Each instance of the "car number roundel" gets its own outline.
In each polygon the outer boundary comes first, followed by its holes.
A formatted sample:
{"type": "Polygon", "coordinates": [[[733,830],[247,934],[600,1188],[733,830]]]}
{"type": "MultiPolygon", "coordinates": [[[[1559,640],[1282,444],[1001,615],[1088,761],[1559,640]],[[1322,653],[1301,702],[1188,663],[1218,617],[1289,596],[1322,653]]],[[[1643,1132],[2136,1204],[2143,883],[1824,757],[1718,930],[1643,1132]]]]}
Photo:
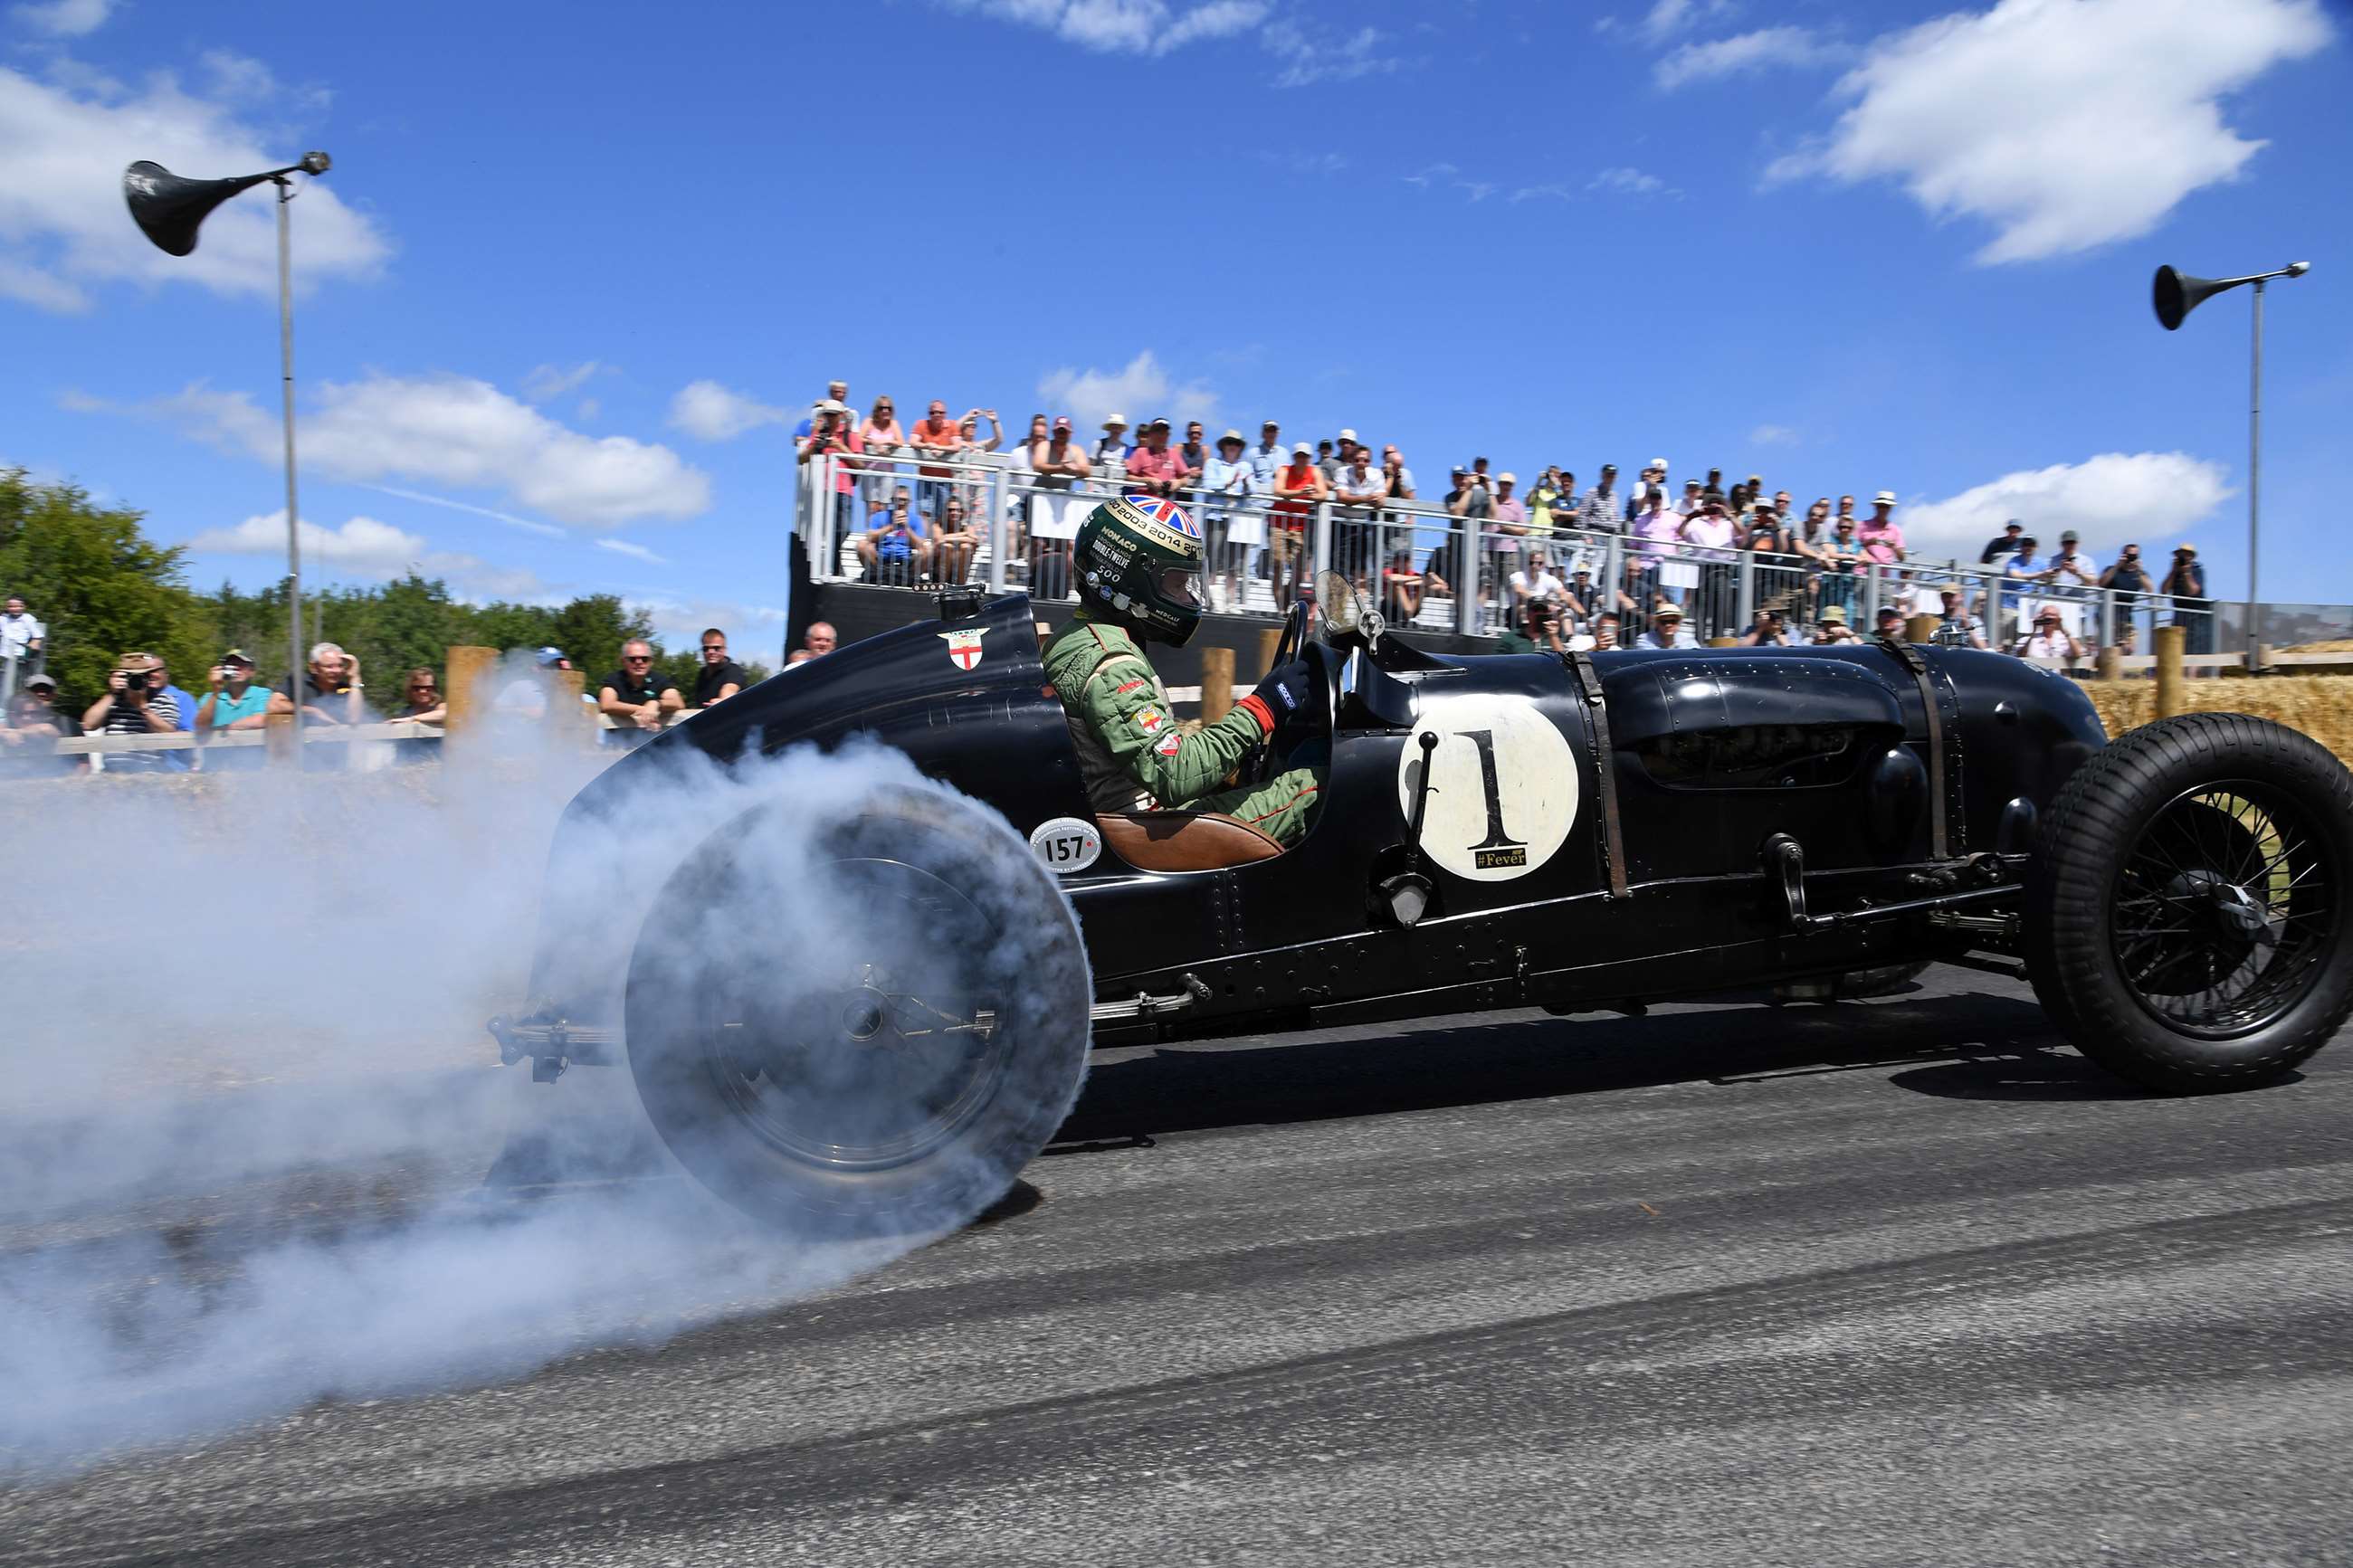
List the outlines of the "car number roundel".
{"type": "Polygon", "coordinates": [[[1444,870],[1465,879],[1500,881],[1524,877],[1546,864],[1564,844],[1577,813],[1579,781],[1575,756],[1559,729],[1527,699],[1468,693],[1430,705],[1399,754],[1398,791],[1401,814],[1410,825],[1423,765],[1423,734],[1437,737],[1429,763],[1431,777],[1421,842],[1423,852],[1444,870]]]}
{"type": "Polygon", "coordinates": [[[1089,868],[1100,857],[1103,843],[1096,825],[1072,817],[1056,817],[1039,826],[1029,836],[1030,851],[1041,865],[1059,874],[1089,868]]]}

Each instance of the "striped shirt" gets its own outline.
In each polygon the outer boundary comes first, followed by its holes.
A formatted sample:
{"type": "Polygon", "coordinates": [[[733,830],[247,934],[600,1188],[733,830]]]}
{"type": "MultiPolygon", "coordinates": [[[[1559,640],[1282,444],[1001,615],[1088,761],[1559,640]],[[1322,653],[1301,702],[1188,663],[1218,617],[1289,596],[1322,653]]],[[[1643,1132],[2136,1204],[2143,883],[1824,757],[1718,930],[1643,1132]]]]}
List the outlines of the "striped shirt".
{"type": "MultiPolygon", "coordinates": [[[[132,705],[118,697],[109,710],[100,732],[110,735],[142,735],[153,732],[177,732],[179,713],[176,700],[168,692],[158,691],[148,695],[144,710],[132,705]],[[145,715],[150,710],[165,721],[159,731],[150,725],[145,715]]],[[[109,752],[105,755],[105,769],[141,772],[163,771],[174,765],[167,752],[140,751],[109,752]]]]}

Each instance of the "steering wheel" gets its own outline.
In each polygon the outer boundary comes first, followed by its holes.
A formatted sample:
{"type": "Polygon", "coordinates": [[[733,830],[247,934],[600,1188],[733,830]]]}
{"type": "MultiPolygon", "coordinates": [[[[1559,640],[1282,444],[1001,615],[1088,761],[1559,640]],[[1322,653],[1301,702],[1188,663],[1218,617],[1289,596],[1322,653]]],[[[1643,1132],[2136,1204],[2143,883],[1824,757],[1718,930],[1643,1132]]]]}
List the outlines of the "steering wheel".
{"type": "Polygon", "coordinates": [[[1269,665],[1261,676],[1271,675],[1289,659],[1296,656],[1303,645],[1311,605],[1309,601],[1303,596],[1295,600],[1287,615],[1269,665]]]}
{"type": "MultiPolygon", "coordinates": [[[[1264,675],[1271,675],[1289,660],[1298,656],[1305,645],[1305,635],[1311,609],[1310,602],[1303,597],[1295,601],[1289,613],[1264,675]]],[[[1275,762],[1274,737],[1269,736],[1267,744],[1261,747],[1250,770],[1249,784],[1261,785],[1272,776],[1275,762]]]]}

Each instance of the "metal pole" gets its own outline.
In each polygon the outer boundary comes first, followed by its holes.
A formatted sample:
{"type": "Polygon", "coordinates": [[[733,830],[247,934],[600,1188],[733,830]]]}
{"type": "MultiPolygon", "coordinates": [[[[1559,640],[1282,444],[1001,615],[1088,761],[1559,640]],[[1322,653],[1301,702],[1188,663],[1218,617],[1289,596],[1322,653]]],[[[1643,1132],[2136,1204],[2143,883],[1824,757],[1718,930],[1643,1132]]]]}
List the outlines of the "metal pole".
{"type": "Polygon", "coordinates": [[[281,339],[281,360],[288,549],[290,571],[290,655],[289,694],[299,725],[304,661],[302,658],[302,600],[299,540],[299,513],[297,495],[290,268],[290,216],[287,209],[294,193],[290,180],[277,178],[278,249],[281,339]]]}
{"type": "Polygon", "coordinates": [[[2264,282],[2259,278],[2254,283],[2251,394],[2249,512],[2249,580],[2247,587],[2245,636],[2247,666],[2251,673],[2256,668],[2258,640],[2257,621],[2260,468],[2260,432],[2263,330],[2264,282]]]}

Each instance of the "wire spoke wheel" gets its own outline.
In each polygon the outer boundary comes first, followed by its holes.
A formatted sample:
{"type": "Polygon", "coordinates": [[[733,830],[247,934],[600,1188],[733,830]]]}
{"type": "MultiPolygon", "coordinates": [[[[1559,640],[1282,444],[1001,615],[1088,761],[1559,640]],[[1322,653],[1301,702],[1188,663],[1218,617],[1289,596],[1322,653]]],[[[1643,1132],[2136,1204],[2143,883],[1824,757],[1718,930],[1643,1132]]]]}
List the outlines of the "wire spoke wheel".
{"type": "Polygon", "coordinates": [[[2226,1037],[2258,1030],[2286,1014],[2313,987],[2337,935],[2340,897],[2306,808],[2250,780],[2230,780],[2185,791],[2159,809],[2119,865],[2111,935],[2117,967],[2141,1005],[2175,1028],[2201,1037],[2226,1037]]]}
{"type": "Polygon", "coordinates": [[[2160,721],[2121,735],[2074,770],[2044,819],[2026,879],[2022,938],[2036,995],[2079,1051],[2132,1081],[2165,1092],[2209,1092],[2274,1081],[2326,1044],[2353,1012],[2353,918],[2344,905],[2353,877],[2353,780],[2335,756],[2308,737],[2266,720],[2202,711],[2160,721]]]}

